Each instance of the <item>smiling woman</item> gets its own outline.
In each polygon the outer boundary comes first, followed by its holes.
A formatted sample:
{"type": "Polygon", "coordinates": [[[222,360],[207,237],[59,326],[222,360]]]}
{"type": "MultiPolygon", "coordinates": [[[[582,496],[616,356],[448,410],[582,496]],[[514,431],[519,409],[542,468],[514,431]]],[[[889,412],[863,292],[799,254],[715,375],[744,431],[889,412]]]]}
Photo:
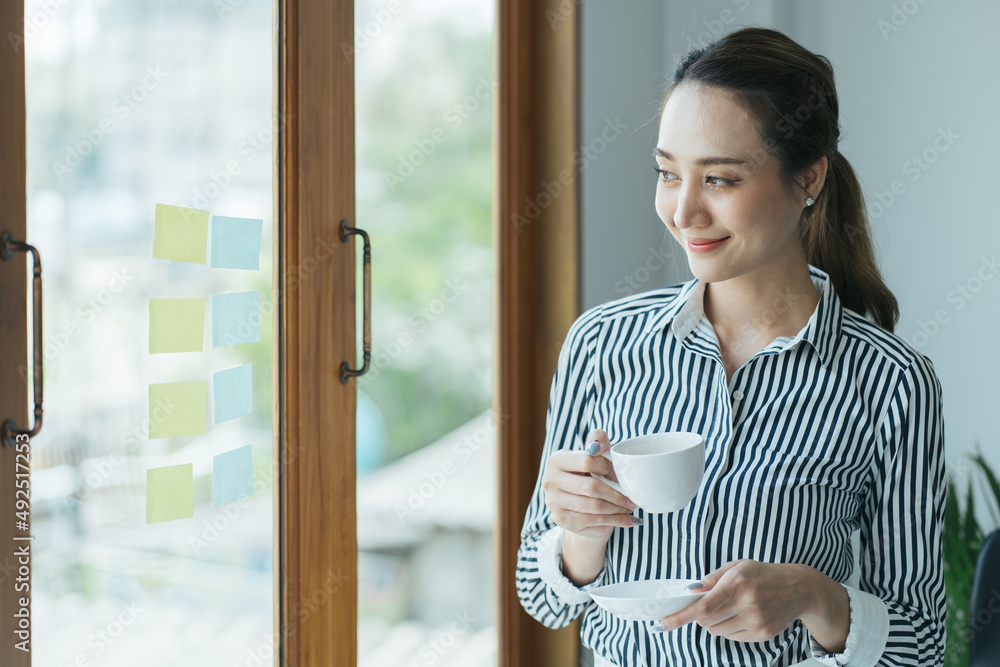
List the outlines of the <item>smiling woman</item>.
{"type": "MultiPolygon", "coordinates": [[[[764,150],[757,122],[726,90],[696,82],[682,82],[668,96],[662,114],[659,137],[660,145],[673,144],[681,155],[705,155],[694,159],[679,159],[661,147],[656,150],[660,162],[655,207],[662,222],[689,254],[692,273],[708,283],[720,283],[706,288],[704,309],[718,336],[728,376],[777,335],[793,336],[814,310],[819,297],[805,270],[807,260],[800,230],[804,227],[802,197],[783,181],[777,154],[764,150]],[[778,285],[796,296],[791,306],[762,329],[745,326],[761,308],[757,295],[770,292],[778,285]],[[728,156],[710,156],[721,147],[728,156]],[[681,180],[670,169],[688,176],[681,180]]],[[[799,174],[809,203],[825,183],[828,160],[825,154],[799,174]]]]}
{"type": "Polygon", "coordinates": [[[892,332],[898,309],[875,264],[859,183],[840,151],[838,106],[831,63],[775,30],[746,27],[688,54],[678,62],[660,113],[655,211],[686,254],[694,280],[594,306],[577,318],[564,341],[551,385],[543,457],[523,527],[517,574],[520,602],[530,614],[548,627],[561,627],[583,614],[582,643],[594,649],[596,666],[700,664],[776,665],[825,656],[839,664],[940,665],[943,659],[945,601],[941,553],[945,490],[941,387],[932,362],[892,332]],[[668,513],[647,512],[620,493],[590,476],[615,474],[604,454],[614,442],[660,432],[695,432],[705,439],[705,466],[699,490],[687,507],[668,513]],[[608,583],[699,578],[704,596],[653,625],[642,625],[594,604],[589,592],[608,583]],[[850,536],[860,531],[861,563],[859,584],[847,585],[854,563],[850,536]]]}

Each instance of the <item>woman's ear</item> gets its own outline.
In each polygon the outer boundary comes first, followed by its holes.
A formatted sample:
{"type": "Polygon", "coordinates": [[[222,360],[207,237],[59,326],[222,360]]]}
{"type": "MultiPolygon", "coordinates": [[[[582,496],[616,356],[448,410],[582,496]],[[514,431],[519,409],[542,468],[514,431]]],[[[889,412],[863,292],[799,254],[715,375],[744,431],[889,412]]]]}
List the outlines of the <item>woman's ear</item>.
{"type": "Polygon", "coordinates": [[[827,156],[823,156],[812,165],[803,170],[802,175],[802,180],[803,186],[807,191],[811,193],[814,199],[819,199],[819,194],[823,188],[828,170],[829,162],[827,156]]]}

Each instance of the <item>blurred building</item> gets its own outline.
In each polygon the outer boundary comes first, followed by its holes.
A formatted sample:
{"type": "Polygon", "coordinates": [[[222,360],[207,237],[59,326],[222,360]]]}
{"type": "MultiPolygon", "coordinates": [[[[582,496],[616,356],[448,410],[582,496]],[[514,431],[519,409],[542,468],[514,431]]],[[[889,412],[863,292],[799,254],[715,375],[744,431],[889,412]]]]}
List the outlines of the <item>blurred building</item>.
{"type": "Polygon", "coordinates": [[[358,516],[361,664],[374,666],[421,664],[477,666],[496,665],[494,553],[493,533],[496,519],[496,417],[489,410],[432,443],[358,480],[358,516]]]}

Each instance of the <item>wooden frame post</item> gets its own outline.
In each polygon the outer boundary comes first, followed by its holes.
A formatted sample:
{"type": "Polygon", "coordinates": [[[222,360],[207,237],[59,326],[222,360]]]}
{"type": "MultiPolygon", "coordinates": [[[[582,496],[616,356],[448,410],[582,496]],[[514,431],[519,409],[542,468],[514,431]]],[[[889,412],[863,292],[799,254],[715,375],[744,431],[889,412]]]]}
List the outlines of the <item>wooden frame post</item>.
{"type": "Polygon", "coordinates": [[[276,602],[281,664],[285,667],[355,666],[357,658],[357,601],[356,462],[355,444],[356,382],[340,383],[339,366],[345,360],[355,367],[355,263],[354,236],[341,243],[338,230],[342,218],[355,225],[355,161],[354,62],[340,46],[354,44],[353,2],[322,0],[278,0],[276,89],[278,136],[275,171],[277,181],[275,298],[276,307],[276,397],[280,419],[276,446],[280,482],[276,488],[276,602]]]}
{"type": "MultiPolygon", "coordinates": [[[[24,31],[24,2],[6,2],[0,4],[0,32],[4,43],[0,50],[0,87],[4,92],[3,121],[0,125],[0,232],[9,231],[16,240],[26,240],[26,132],[24,31]]],[[[0,421],[13,418],[21,429],[28,428],[28,387],[19,370],[28,367],[27,332],[27,278],[25,253],[17,252],[12,260],[0,264],[0,408],[0,421]]],[[[27,532],[15,526],[16,450],[0,446],[0,492],[4,493],[0,505],[0,611],[4,612],[0,624],[0,665],[7,667],[29,667],[31,659],[30,653],[18,650],[14,644],[20,640],[14,633],[20,597],[30,599],[30,592],[23,589],[24,580],[18,581],[20,564],[14,550],[28,542],[14,542],[15,534],[23,536],[27,532]]]]}
{"type": "Polygon", "coordinates": [[[498,277],[495,410],[500,417],[498,456],[499,484],[498,586],[500,666],[505,667],[575,667],[578,661],[579,623],[557,631],[546,629],[522,610],[515,589],[516,554],[520,543],[520,529],[537,476],[544,436],[548,393],[558,354],[567,331],[579,312],[579,275],[578,190],[574,154],[578,144],[578,14],[576,3],[553,0],[498,0],[497,62],[500,91],[495,133],[499,162],[497,191],[499,199],[494,227],[498,277]]]}

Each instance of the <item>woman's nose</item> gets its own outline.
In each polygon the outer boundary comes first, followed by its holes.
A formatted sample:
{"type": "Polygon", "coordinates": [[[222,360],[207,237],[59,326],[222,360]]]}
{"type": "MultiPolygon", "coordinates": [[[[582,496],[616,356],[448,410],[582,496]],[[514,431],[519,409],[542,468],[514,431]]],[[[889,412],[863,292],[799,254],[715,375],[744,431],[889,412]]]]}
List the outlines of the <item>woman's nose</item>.
{"type": "Polygon", "coordinates": [[[677,205],[673,217],[674,224],[679,228],[685,228],[699,223],[704,214],[701,199],[701,192],[696,183],[686,182],[681,184],[678,193],[677,205]]]}

